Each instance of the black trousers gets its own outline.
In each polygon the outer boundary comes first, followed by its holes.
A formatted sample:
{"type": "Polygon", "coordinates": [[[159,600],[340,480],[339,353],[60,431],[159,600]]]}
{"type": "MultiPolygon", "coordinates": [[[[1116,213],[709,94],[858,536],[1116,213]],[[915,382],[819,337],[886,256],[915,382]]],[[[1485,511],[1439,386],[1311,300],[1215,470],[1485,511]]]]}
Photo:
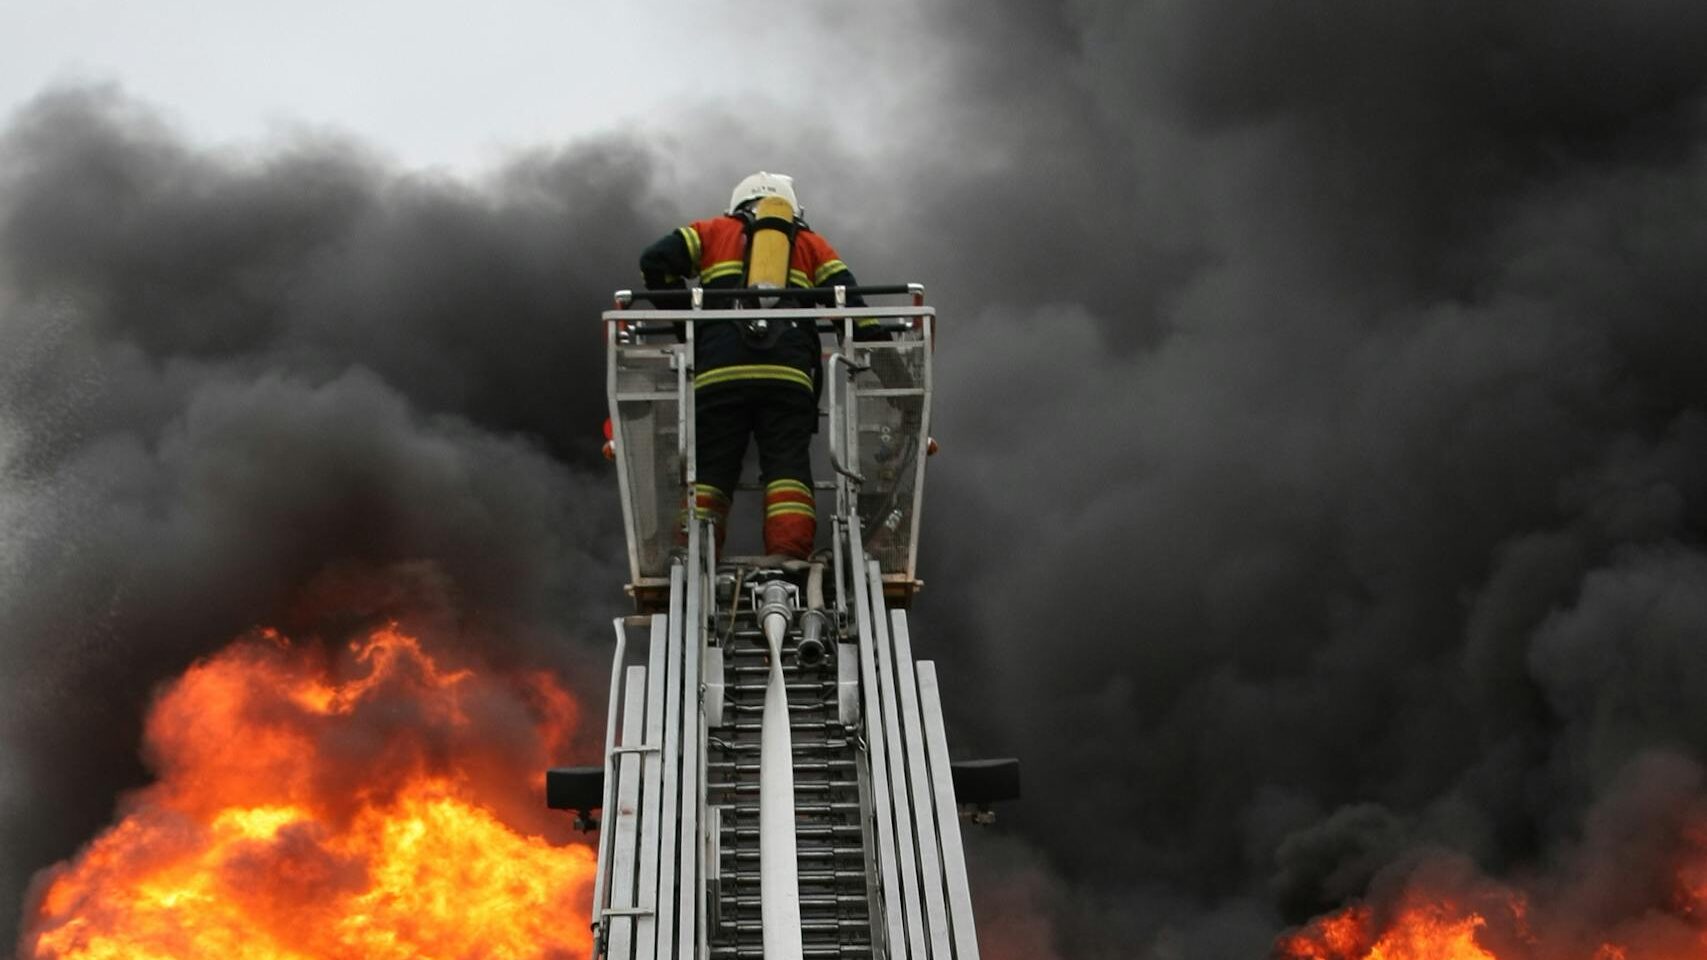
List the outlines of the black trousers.
{"type": "Polygon", "coordinates": [[[779,480],[795,480],[811,487],[810,443],[817,426],[817,401],[812,393],[796,384],[774,380],[748,380],[703,387],[695,393],[695,421],[698,482],[716,488],[726,497],[733,496],[750,436],[758,445],[761,482],[767,486],[779,480]]]}

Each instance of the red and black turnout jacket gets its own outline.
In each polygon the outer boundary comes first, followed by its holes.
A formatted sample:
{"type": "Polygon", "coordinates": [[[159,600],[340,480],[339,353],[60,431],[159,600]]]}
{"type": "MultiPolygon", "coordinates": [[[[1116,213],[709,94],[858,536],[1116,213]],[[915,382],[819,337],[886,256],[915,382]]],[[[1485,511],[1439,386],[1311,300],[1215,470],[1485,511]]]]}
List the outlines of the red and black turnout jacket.
{"type": "MultiPolygon", "coordinates": [[[[706,322],[696,329],[696,390],[728,383],[764,380],[786,382],[813,391],[820,358],[818,335],[808,323],[790,324],[769,348],[751,346],[733,322],[706,322]]],[[[662,237],[644,250],[639,263],[648,289],[683,289],[687,279],[697,278],[702,288],[741,288],[746,282],[747,219],[737,215],[727,215],[696,221],[662,237]]],[[[789,263],[788,286],[802,288],[857,285],[856,279],[830,243],[798,220],[789,263]]],[[[882,337],[875,320],[859,322],[873,337],[882,337]]],[[[864,306],[858,295],[849,297],[849,305],[864,306]]],[[[863,329],[856,331],[856,339],[866,339],[863,329]]]]}

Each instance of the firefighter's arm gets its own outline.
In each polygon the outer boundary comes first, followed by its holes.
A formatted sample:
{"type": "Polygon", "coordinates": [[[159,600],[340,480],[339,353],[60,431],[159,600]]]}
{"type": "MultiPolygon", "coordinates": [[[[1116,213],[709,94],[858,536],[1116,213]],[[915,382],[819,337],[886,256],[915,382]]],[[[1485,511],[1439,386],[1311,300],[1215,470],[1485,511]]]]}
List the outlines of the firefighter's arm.
{"type": "Polygon", "coordinates": [[[691,225],[678,229],[660,238],[642,252],[639,263],[645,286],[649,289],[685,289],[685,279],[697,273],[698,233],[691,225]]]}
{"type": "MultiPolygon", "coordinates": [[[[857,286],[858,281],[846,265],[825,243],[823,247],[827,255],[815,272],[814,278],[818,287],[857,286]]],[[[872,372],[884,388],[907,387],[908,377],[905,371],[896,369],[897,357],[890,351],[872,351],[869,360],[872,372]]],[[[853,336],[856,342],[888,341],[893,339],[889,331],[882,328],[882,322],[878,317],[856,318],[853,336]]],[[[849,293],[846,302],[850,307],[867,307],[863,297],[855,293],[849,293]]],[[[842,338],[838,327],[838,341],[842,338]]]]}
{"type": "MultiPolygon", "coordinates": [[[[891,334],[882,328],[882,319],[874,317],[863,317],[855,320],[854,331],[854,341],[888,341],[892,339],[891,334]]],[[[858,282],[850,270],[844,266],[839,272],[831,276],[823,286],[857,286],[858,282]]],[[[859,307],[867,307],[863,297],[856,293],[849,293],[847,300],[848,306],[859,307]]]]}
{"type": "MultiPolygon", "coordinates": [[[[817,237],[819,262],[814,272],[813,282],[816,287],[857,286],[858,282],[846,264],[827,242],[817,237]]],[[[854,339],[858,341],[890,340],[889,334],[881,328],[880,320],[874,318],[862,318],[855,321],[854,339]]],[[[850,292],[847,300],[848,306],[859,307],[868,306],[861,295],[850,292]]]]}

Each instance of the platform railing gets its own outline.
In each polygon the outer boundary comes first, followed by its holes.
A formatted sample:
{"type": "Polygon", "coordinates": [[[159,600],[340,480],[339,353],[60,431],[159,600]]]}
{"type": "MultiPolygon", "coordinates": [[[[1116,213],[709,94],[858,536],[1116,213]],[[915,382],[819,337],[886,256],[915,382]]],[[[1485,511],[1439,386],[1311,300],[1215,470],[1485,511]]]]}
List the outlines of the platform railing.
{"type": "Polygon", "coordinates": [[[679,535],[695,483],[693,382],[694,334],[702,323],[731,321],[810,322],[818,332],[838,335],[824,370],[825,426],[835,478],[835,514],[863,513],[871,538],[867,545],[884,572],[886,590],[903,603],[916,586],[916,552],[928,435],[936,309],[925,305],[923,286],[911,284],[787,290],[788,300],[816,305],[757,307],[759,300],[780,296],[777,290],[617,291],[614,308],[602,314],[608,348],[607,391],[629,557],[631,591],[645,608],[644,596],[664,596],[671,554],[679,551],[679,535]],[[905,296],[907,304],[845,305],[854,296],[905,296]]]}

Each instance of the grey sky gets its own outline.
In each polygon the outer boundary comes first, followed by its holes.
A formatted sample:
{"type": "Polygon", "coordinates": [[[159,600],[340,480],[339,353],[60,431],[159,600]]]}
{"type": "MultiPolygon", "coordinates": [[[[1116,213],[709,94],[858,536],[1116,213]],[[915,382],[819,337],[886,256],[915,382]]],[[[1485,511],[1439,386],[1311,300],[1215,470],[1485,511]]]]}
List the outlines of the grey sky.
{"type": "Polygon", "coordinates": [[[774,101],[790,107],[816,106],[873,123],[893,112],[896,97],[870,48],[843,38],[814,18],[794,15],[770,28],[784,55],[737,56],[762,8],[752,3],[669,0],[642,5],[584,0],[408,3],[398,0],[282,4],[257,0],[211,3],[177,0],[140,4],[112,0],[0,1],[0,115],[8,115],[50,83],[115,81],[198,141],[239,148],[305,127],[347,132],[413,166],[448,166],[463,172],[485,169],[509,151],[631,125],[663,129],[707,111],[747,112],[774,101]]]}

